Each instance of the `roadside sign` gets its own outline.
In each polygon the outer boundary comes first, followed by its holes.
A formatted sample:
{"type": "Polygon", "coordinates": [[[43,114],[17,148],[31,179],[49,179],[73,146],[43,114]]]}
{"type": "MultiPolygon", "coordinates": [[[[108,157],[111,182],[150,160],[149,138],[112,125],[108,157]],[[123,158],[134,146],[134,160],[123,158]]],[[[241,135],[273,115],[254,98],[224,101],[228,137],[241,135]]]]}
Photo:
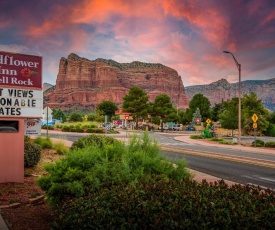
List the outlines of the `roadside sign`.
{"type": "Polygon", "coordinates": [[[201,118],[196,118],[196,123],[199,124],[201,122],[201,118]]]}
{"type": "Polygon", "coordinates": [[[125,120],[129,120],[129,115],[125,115],[125,120]]]}
{"type": "Polygon", "coordinates": [[[258,116],[254,113],[252,117],[252,119],[254,123],[257,122],[258,118],[258,116]]]}
{"type": "Polygon", "coordinates": [[[206,121],[207,124],[210,124],[211,122],[210,118],[209,120],[208,118],[206,121]]]}
{"type": "Polygon", "coordinates": [[[253,124],[253,128],[256,129],[257,129],[257,123],[255,121],[253,124]]]}

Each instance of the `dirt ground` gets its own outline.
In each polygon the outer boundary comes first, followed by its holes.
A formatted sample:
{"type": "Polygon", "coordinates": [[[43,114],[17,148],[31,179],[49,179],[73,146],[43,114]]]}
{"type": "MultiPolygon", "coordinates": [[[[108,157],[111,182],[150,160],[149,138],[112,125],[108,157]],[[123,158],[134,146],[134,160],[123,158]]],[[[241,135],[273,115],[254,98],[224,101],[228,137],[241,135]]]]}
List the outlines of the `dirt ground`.
{"type": "Polygon", "coordinates": [[[38,165],[33,168],[29,168],[25,169],[24,183],[8,183],[0,184],[0,206],[1,214],[7,225],[10,230],[46,230],[50,229],[50,224],[53,220],[53,216],[52,212],[49,207],[44,201],[43,197],[44,193],[39,187],[36,182],[36,179],[41,175],[46,174],[42,166],[46,163],[52,162],[61,157],[62,156],[58,155],[52,150],[47,149],[42,151],[41,155],[41,159],[38,165]],[[9,205],[16,205],[13,207],[5,208],[1,208],[1,206],[6,206],[9,205]],[[36,203],[32,201],[37,199],[36,203]]]}

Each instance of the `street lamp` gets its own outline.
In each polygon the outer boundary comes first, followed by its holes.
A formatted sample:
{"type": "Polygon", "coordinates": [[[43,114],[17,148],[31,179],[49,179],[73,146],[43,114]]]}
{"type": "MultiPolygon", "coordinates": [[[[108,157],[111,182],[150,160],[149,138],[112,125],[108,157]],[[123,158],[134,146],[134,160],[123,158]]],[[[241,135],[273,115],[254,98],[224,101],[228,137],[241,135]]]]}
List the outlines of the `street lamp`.
{"type": "Polygon", "coordinates": [[[238,145],[242,144],[241,143],[241,64],[238,63],[238,62],[232,53],[228,51],[223,51],[224,53],[231,54],[235,62],[239,72],[239,76],[238,93],[238,145]]]}

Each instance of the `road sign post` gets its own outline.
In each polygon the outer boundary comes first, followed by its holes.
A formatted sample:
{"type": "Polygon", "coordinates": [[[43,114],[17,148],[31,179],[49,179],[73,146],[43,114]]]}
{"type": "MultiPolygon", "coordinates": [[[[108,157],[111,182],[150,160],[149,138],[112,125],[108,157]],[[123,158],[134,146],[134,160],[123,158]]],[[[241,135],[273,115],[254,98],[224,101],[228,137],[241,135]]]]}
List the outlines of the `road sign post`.
{"type": "Polygon", "coordinates": [[[257,124],[258,116],[254,113],[252,117],[253,122],[254,136],[254,147],[256,147],[256,134],[257,124]]]}

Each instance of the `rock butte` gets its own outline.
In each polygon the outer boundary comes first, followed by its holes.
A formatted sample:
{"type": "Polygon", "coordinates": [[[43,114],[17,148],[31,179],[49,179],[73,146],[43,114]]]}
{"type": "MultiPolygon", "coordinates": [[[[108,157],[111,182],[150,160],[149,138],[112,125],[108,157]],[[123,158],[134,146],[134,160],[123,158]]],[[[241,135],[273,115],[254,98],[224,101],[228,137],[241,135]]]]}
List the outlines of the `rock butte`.
{"type": "Polygon", "coordinates": [[[53,108],[60,108],[64,110],[87,109],[94,109],[100,103],[105,100],[113,101],[120,107],[123,101],[123,97],[127,94],[130,88],[136,86],[145,90],[149,97],[149,101],[153,102],[156,96],[160,94],[167,94],[176,108],[183,109],[188,107],[189,101],[186,95],[182,80],[175,70],[161,64],[142,63],[137,61],[129,63],[119,63],[112,60],[101,59],[99,58],[93,61],[78,56],[72,53],[66,58],[62,57],[59,64],[59,70],[54,90],[45,91],[44,98],[44,105],[53,108]]]}

